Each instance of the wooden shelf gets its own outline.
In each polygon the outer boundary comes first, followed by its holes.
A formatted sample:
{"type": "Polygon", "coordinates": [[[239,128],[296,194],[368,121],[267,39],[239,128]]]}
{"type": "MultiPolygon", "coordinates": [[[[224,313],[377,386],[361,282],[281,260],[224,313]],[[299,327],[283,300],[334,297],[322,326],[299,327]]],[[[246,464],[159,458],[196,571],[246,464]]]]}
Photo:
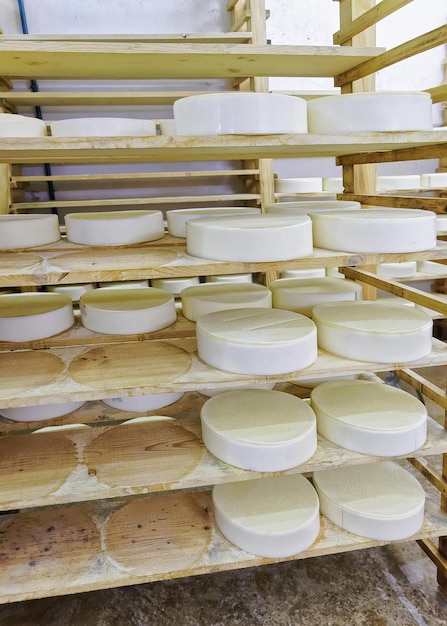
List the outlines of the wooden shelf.
{"type": "Polygon", "coordinates": [[[2,36],[0,42],[0,75],[12,78],[50,79],[54,78],[77,79],[169,79],[230,78],[262,76],[287,76],[332,77],[351,69],[383,52],[384,48],[360,48],[329,46],[255,45],[225,43],[183,43],[179,46],[177,41],[166,43],[130,41],[101,41],[84,38],[59,40],[53,37],[36,39],[21,37],[10,38],[2,36]]]}
{"type": "Polygon", "coordinates": [[[155,162],[258,159],[263,158],[295,158],[348,155],[376,150],[385,152],[402,148],[423,147],[426,152],[432,151],[434,156],[442,145],[447,143],[447,130],[404,132],[373,132],[318,135],[310,134],[295,134],[252,136],[241,135],[227,136],[182,136],[65,138],[53,137],[31,138],[0,138],[0,162],[19,163],[45,163],[155,162]]]}
{"type": "MultiPolygon", "coordinates": [[[[32,510],[3,518],[0,538],[2,603],[74,593],[261,565],[279,561],[254,556],[235,547],[224,538],[215,526],[210,492],[161,495],[143,498],[86,503],[53,509],[32,510]]],[[[320,534],[316,542],[306,551],[281,561],[287,561],[371,547],[388,543],[372,540],[346,532],[322,517],[320,534]]],[[[410,539],[431,538],[447,534],[447,516],[439,507],[439,494],[428,485],[425,518],[422,529],[410,539]]]]}
{"type": "Polygon", "coordinates": [[[282,271],[288,269],[300,269],[321,267],[358,266],[412,260],[433,260],[447,258],[447,242],[438,242],[437,247],[431,250],[409,254],[402,253],[364,254],[357,254],[316,249],[311,256],[289,261],[248,263],[211,261],[190,256],[186,253],[185,239],[174,238],[167,235],[163,239],[147,244],[118,248],[92,248],[68,243],[64,240],[51,245],[22,251],[0,251],[0,287],[33,286],[139,279],[182,276],[202,276],[235,273],[282,271]]]}

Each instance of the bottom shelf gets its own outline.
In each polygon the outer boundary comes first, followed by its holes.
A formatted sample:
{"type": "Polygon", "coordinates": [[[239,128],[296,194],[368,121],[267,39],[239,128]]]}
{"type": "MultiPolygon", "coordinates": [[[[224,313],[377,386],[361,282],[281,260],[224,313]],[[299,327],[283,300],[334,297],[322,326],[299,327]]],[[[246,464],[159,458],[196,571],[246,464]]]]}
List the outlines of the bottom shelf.
{"type": "MultiPolygon", "coordinates": [[[[232,546],[215,527],[210,491],[191,493],[182,493],[124,500],[93,502],[52,509],[35,510],[0,517],[0,560],[2,564],[0,579],[0,603],[81,592],[261,565],[271,563],[276,560],[257,557],[232,546]]],[[[363,538],[344,531],[322,517],[319,539],[307,550],[284,561],[366,548],[386,543],[363,538]]],[[[439,493],[428,487],[425,521],[420,531],[412,539],[434,537],[447,534],[447,514],[439,509],[439,493]]]]}

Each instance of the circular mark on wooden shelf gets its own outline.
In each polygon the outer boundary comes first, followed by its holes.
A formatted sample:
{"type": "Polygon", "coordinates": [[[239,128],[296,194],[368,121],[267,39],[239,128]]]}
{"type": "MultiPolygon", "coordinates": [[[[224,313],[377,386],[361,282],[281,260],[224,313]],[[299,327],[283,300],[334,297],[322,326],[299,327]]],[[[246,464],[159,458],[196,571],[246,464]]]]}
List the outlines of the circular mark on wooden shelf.
{"type": "Polygon", "coordinates": [[[206,553],[211,537],[211,522],[203,494],[177,494],[133,500],[111,515],[106,525],[104,542],[106,555],[118,566],[138,575],[153,575],[187,570],[206,553]]]}
{"type": "Polygon", "coordinates": [[[161,490],[165,484],[176,482],[196,468],[203,454],[200,437],[170,421],[162,420],[151,422],[114,426],[94,439],[85,451],[85,462],[89,469],[94,469],[98,481],[113,487],[143,487],[149,484],[158,486],[155,490],[161,490]]]}
{"type": "Polygon", "coordinates": [[[119,389],[133,387],[149,386],[153,383],[163,383],[175,380],[186,373],[191,367],[192,359],[191,355],[179,347],[163,342],[148,342],[107,345],[94,348],[76,357],[69,366],[69,373],[75,382],[98,390],[119,389]]]}
{"type": "Polygon", "coordinates": [[[34,597],[43,597],[47,595],[54,595],[55,590],[61,592],[74,591],[71,582],[87,574],[101,550],[99,530],[85,511],[74,506],[62,509],[43,509],[22,513],[2,524],[0,519],[0,559],[2,566],[2,596],[13,599],[24,599],[29,593],[34,597]]]}
{"type": "Polygon", "coordinates": [[[42,261],[42,257],[33,254],[0,252],[0,273],[9,273],[14,272],[32,267],[38,264],[42,261]]]}
{"type": "Polygon", "coordinates": [[[11,502],[11,508],[21,507],[20,501],[34,500],[47,496],[62,486],[77,464],[77,457],[75,444],[62,433],[50,433],[37,436],[32,434],[0,438],[0,490],[3,506],[11,502]]]}
{"type": "Polygon", "coordinates": [[[52,258],[51,262],[54,266],[64,270],[75,271],[83,270],[88,271],[120,270],[131,269],[149,269],[169,263],[175,260],[178,256],[177,252],[167,249],[146,249],[142,250],[137,248],[131,249],[112,248],[106,250],[89,249],[85,251],[60,255],[52,258]]]}
{"type": "Polygon", "coordinates": [[[26,351],[22,352],[13,352],[0,354],[0,398],[10,398],[30,391],[34,391],[39,387],[54,383],[57,379],[65,370],[65,365],[56,355],[42,351],[26,351]]]}

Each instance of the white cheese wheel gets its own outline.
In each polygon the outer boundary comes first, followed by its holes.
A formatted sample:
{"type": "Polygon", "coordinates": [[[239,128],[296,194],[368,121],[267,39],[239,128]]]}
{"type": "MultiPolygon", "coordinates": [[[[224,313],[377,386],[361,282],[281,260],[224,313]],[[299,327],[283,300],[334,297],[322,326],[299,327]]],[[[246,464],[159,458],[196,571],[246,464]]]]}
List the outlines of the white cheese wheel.
{"type": "Polygon", "coordinates": [[[77,118],[54,121],[50,124],[51,134],[56,137],[64,137],[122,136],[151,136],[156,135],[156,123],[152,120],[105,117],[94,117],[92,118],[77,118]]]}
{"type": "Polygon", "coordinates": [[[356,209],[360,209],[361,207],[360,203],[355,201],[320,200],[314,200],[312,201],[280,202],[272,204],[267,204],[265,208],[266,213],[271,213],[287,215],[310,215],[316,212],[343,211],[356,209]]]}
{"type": "Polygon", "coordinates": [[[436,172],[438,173],[422,174],[420,176],[420,181],[421,187],[426,188],[442,188],[447,187],[447,172],[436,172]]]}
{"type": "Polygon", "coordinates": [[[40,421],[58,418],[68,414],[76,410],[82,406],[85,402],[65,402],[55,404],[30,406],[15,408],[8,408],[0,409],[0,415],[13,421],[22,422],[29,422],[40,421]]]}
{"type": "Polygon", "coordinates": [[[80,305],[82,324],[87,328],[93,331],[108,334],[122,334],[126,335],[152,332],[167,327],[176,321],[175,301],[172,295],[162,290],[148,287],[144,289],[138,288],[133,290],[127,289],[123,290],[115,289],[99,289],[82,296],[80,300],[80,305]]]}
{"type": "Polygon", "coordinates": [[[377,274],[380,276],[392,278],[406,278],[411,277],[415,275],[417,271],[417,265],[416,261],[406,261],[408,262],[386,263],[382,263],[377,266],[377,274]]]}
{"type": "Polygon", "coordinates": [[[90,283],[84,284],[57,285],[48,286],[46,287],[47,291],[54,293],[58,293],[67,296],[71,298],[72,302],[78,302],[80,298],[83,294],[94,290],[94,285],[90,283]]]}
{"type": "Polygon", "coordinates": [[[131,280],[129,281],[120,281],[102,282],[98,283],[98,287],[102,289],[124,289],[145,288],[149,287],[149,280],[131,280]]]}
{"type": "Polygon", "coordinates": [[[215,207],[213,208],[200,208],[174,209],[168,210],[166,214],[168,233],[173,236],[182,238],[186,238],[186,222],[195,219],[200,219],[214,217],[218,217],[235,216],[247,214],[260,214],[260,209],[249,207],[215,207]]]}
{"type": "Polygon", "coordinates": [[[427,434],[427,409],[417,398],[402,390],[382,383],[360,380],[327,381],[314,388],[311,394],[311,405],[317,417],[318,433],[328,440],[344,448],[358,452],[378,456],[394,456],[412,453],[424,444],[427,434]]]}
{"type": "Polygon", "coordinates": [[[126,245],[145,242],[160,239],[165,235],[162,212],[157,210],[132,210],[130,211],[117,211],[82,213],[73,213],[65,215],[65,222],[67,234],[67,239],[71,242],[87,245],[108,246],[126,245]]]}
{"type": "Polygon", "coordinates": [[[441,234],[443,235],[447,234],[447,216],[445,215],[438,215],[437,213],[436,220],[436,228],[437,234],[441,234]]]}
{"type": "Polygon", "coordinates": [[[317,443],[316,418],[313,411],[306,402],[290,394],[278,391],[257,389],[247,389],[223,393],[209,399],[201,409],[202,438],[208,451],[219,459],[231,465],[252,471],[271,472],[286,470],[297,466],[311,458],[316,451],[317,443]]]}
{"type": "Polygon", "coordinates": [[[173,393],[151,394],[139,396],[110,398],[102,399],[103,403],[113,408],[125,411],[139,412],[155,410],[159,409],[174,403],[183,397],[184,393],[182,392],[171,392],[173,393]]]}
{"type": "Polygon", "coordinates": [[[239,391],[245,389],[267,389],[271,390],[275,387],[276,383],[256,383],[256,384],[240,386],[228,387],[219,387],[203,389],[199,389],[199,393],[208,397],[213,397],[217,395],[231,391],[239,391]]]}
{"type": "Polygon", "coordinates": [[[243,274],[232,274],[212,275],[206,277],[206,283],[229,283],[231,284],[236,283],[253,283],[253,277],[251,273],[245,273],[243,274]]]}
{"type": "Polygon", "coordinates": [[[325,268],[308,268],[310,269],[292,270],[285,270],[280,273],[280,278],[293,278],[297,279],[318,278],[324,277],[326,274],[325,268]]]}
{"type": "Polygon", "coordinates": [[[382,303],[386,303],[390,304],[397,303],[409,307],[415,307],[415,303],[406,299],[389,293],[381,290],[377,290],[377,301],[380,301],[382,303]]]}
{"type": "Polygon", "coordinates": [[[307,107],[305,99],[281,94],[233,92],[235,93],[222,93],[204,94],[182,98],[174,102],[174,117],[178,135],[252,134],[307,133],[307,107]]]}
{"type": "Polygon", "coordinates": [[[331,278],[346,279],[345,275],[341,272],[339,270],[337,267],[327,267],[326,270],[326,276],[331,278]]]}
{"type": "Polygon", "coordinates": [[[236,217],[203,219],[190,221],[186,223],[187,237],[187,250],[189,254],[201,258],[233,262],[263,262],[289,260],[310,255],[312,251],[312,225],[309,216],[292,217],[280,215],[243,215],[236,217]]]}
{"type": "Polygon", "coordinates": [[[0,215],[0,249],[3,250],[27,248],[45,245],[60,240],[60,235],[59,223],[57,215],[52,214],[46,215],[22,214],[20,215],[13,214],[9,215],[0,215]]]}
{"type": "Polygon", "coordinates": [[[160,134],[163,135],[174,136],[177,134],[175,120],[173,119],[168,119],[166,120],[162,120],[159,122],[160,134]]]}
{"type": "Polygon", "coordinates": [[[417,261],[417,271],[423,273],[431,274],[436,275],[447,275],[447,264],[437,262],[429,261],[417,261]]]}
{"type": "Polygon", "coordinates": [[[200,283],[199,277],[179,277],[167,278],[151,279],[151,286],[159,289],[163,289],[168,292],[175,296],[179,296],[183,290],[199,285],[200,283]]]}
{"type": "Polygon", "coordinates": [[[432,351],[432,332],[433,322],[428,315],[414,308],[398,304],[383,304],[379,302],[361,301],[323,304],[314,307],[312,315],[318,330],[318,342],[321,349],[346,358],[363,361],[391,363],[405,362],[423,358],[432,351]]]}
{"type": "Polygon", "coordinates": [[[251,307],[271,308],[272,304],[272,295],[270,289],[261,285],[250,283],[229,284],[221,283],[209,283],[186,288],[181,294],[183,316],[195,322],[200,316],[218,311],[251,307]]]}
{"type": "Polygon", "coordinates": [[[73,326],[74,318],[71,299],[67,296],[53,293],[36,293],[7,294],[0,296],[0,341],[10,341],[14,342],[29,341],[52,336],[62,332],[73,326]]]}
{"type": "Polygon", "coordinates": [[[354,281],[335,278],[324,277],[322,278],[298,279],[291,278],[289,279],[280,279],[272,281],[269,286],[272,292],[272,304],[274,308],[290,310],[307,316],[311,316],[313,307],[319,304],[332,301],[357,300],[362,299],[362,287],[354,281]]]}
{"type": "Polygon", "coordinates": [[[317,539],[320,528],[319,503],[317,493],[308,480],[299,474],[293,475],[277,476],[234,483],[215,485],[212,494],[216,524],[226,539],[241,549],[259,556],[269,558],[285,558],[299,553],[308,548],[317,539]]]}
{"type": "Polygon", "coordinates": [[[41,137],[47,135],[47,125],[45,121],[35,118],[14,114],[0,113],[0,137],[41,137]]]}
{"type": "Polygon", "coordinates": [[[312,364],[317,359],[317,335],[314,323],[306,317],[292,312],[275,309],[252,308],[221,311],[205,315],[199,318],[196,324],[198,354],[203,361],[216,368],[240,374],[271,375],[287,373],[302,369],[312,364]]]}
{"type": "Polygon", "coordinates": [[[408,472],[392,462],[387,461],[382,463],[338,468],[314,473],[313,481],[319,495],[321,512],[335,524],[352,533],[373,539],[384,541],[403,540],[416,533],[423,524],[425,495],[420,483],[408,472]]]}
{"type": "Polygon", "coordinates": [[[362,209],[355,211],[346,211],[327,213],[312,213],[314,247],[350,252],[367,253],[396,253],[403,252],[407,253],[432,249],[436,246],[436,215],[430,211],[407,209],[362,209]]]}
{"type": "Polygon", "coordinates": [[[429,130],[433,129],[432,108],[432,101],[429,93],[417,92],[366,92],[358,93],[342,94],[314,99],[308,102],[308,117],[309,133],[329,133],[375,131],[398,131],[429,130]]]}
{"type": "Polygon", "coordinates": [[[303,193],[322,192],[322,178],[314,177],[310,178],[293,178],[275,179],[275,191],[278,193],[303,193]]]}
{"type": "Polygon", "coordinates": [[[416,174],[414,175],[407,175],[385,176],[377,176],[376,181],[376,187],[377,191],[403,190],[414,189],[420,189],[420,175],[416,174]]]}

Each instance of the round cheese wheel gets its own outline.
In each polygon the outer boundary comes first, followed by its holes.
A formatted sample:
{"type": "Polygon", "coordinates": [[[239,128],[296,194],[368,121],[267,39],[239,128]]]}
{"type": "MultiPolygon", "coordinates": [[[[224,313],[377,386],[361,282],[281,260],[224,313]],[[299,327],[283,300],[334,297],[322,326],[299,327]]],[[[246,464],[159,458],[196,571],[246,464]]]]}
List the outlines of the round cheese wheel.
{"type": "Polygon", "coordinates": [[[163,289],[168,292],[175,296],[179,296],[185,289],[195,287],[193,286],[198,286],[200,282],[199,277],[175,277],[173,278],[169,278],[151,279],[151,286],[159,289],[163,289]]]}
{"type": "Polygon", "coordinates": [[[176,129],[175,120],[171,119],[166,119],[168,120],[162,120],[159,122],[160,134],[163,135],[175,136],[177,134],[176,129]]]}
{"type": "Polygon", "coordinates": [[[417,271],[417,265],[416,261],[406,261],[408,262],[388,263],[382,263],[377,266],[377,275],[392,278],[406,278],[414,276],[417,271]]]}
{"type": "Polygon", "coordinates": [[[166,214],[168,233],[173,236],[182,238],[186,238],[186,222],[191,220],[215,217],[222,217],[235,216],[247,214],[260,214],[260,209],[249,207],[216,207],[212,208],[200,208],[174,209],[168,210],[166,214]]]}
{"type": "Polygon", "coordinates": [[[316,213],[312,214],[314,246],[318,247],[349,252],[370,253],[386,253],[413,252],[431,249],[436,246],[436,215],[430,211],[406,209],[363,209],[355,211],[348,211],[328,213],[316,213]]]}
{"type": "Polygon", "coordinates": [[[436,228],[437,234],[440,234],[445,235],[447,232],[447,216],[445,215],[437,215],[436,218],[436,228]]]}
{"type": "Polygon", "coordinates": [[[156,135],[156,126],[153,120],[105,117],[95,117],[91,118],[77,118],[54,121],[50,125],[52,136],[58,137],[95,136],[151,136],[156,135]]]}
{"type": "Polygon", "coordinates": [[[68,240],[72,242],[86,245],[109,246],[127,245],[160,239],[165,235],[162,212],[157,210],[135,210],[133,211],[117,211],[82,213],[73,213],[65,215],[65,222],[68,240]]]}
{"type": "Polygon", "coordinates": [[[416,479],[397,464],[388,461],[376,464],[345,467],[313,473],[313,481],[319,495],[321,512],[335,524],[352,533],[377,540],[385,541],[402,540],[408,538],[419,530],[423,522],[425,497],[423,489],[416,479]]]}
{"type": "Polygon", "coordinates": [[[315,453],[317,445],[316,422],[315,414],[306,402],[290,394],[278,391],[258,389],[246,389],[223,393],[209,399],[203,406],[201,412],[202,437],[207,450],[219,459],[231,465],[253,471],[265,472],[286,470],[305,462],[315,453]]]}
{"type": "Polygon", "coordinates": [[[0,341],[11,341],[15,342],[30,341],[47,337],[58,334],[71,327],[74,322],[74,318],[71,299],[67,296],[61,294],[36,292],[32,293],[8,294],[0,296],[0,341]]]}
{"type": "Polygon", "coordinates": [[[293,178],[275,179],[275,191],[278,193],[303,193],[322,192],[322,178],[314,177],[310,178],[293,178]]]}
{"type": "Polygon", "coordinates": [[[275,387],[276,383],[255,383],[257,384],[239,386],[229,387],[219,387],[203,389],[199,389],[199,393],[208,397],[213,397],[217,395],[231,391],[239,391],[245,389],[267,389],[271,390],[275,387]]]}
{"type": "Polygon", "coordinates": [[[438,173],[422,174],[420,176],[420,183],[422,188],[442,188],[447,187],[447,172],[436,172],[438,173]]]}
{"type": "Polygon", "coordinates": [[[212,275],[206,277],[206,282],[209,283],[253,283],[253,277],[251,273],[245,273],[243,274],[232,274],[212,275]]]}
{"type": "Polygon", "coordinates": [[[176,321],[175,301],[172,295],[162,290],[149,288],[127,289],[123,290],[115,289],[99,289],[83,295],[80,300],[80,305],[82,324],[87,328],[93,331],[108,334],[122,334],[126,335],[152,332],[167,327],[176,321]]]}
{"type": "Polygon", "coordinates": [[[139,396],[126,397],[108,398],[102,400],[105,404],[113,408],[125,411],[141,412],[154,410],[165,407],[178,401],[185,394],[182,392],[171,392],[173,393],[151,394],[139,396]]]}
{"type": "Polygon", "coordinates": [[[308,102],[308,121],[310,133],[329,133],[375,131],[398,131],[429,130],[433,129],[432,108],[432,101],[429,93],[417,92],[366,92],[358,93],[343,94],[313,99],[308,102]]]}
{"type": "Polygon", "coordinates": [[[310,215],[316,212],[345,211],[347,210],[360,209],[361,207],[360,203],[355,201],[320,200],[316,200],[312,201],[280,202],[266,205],[265,209],[266,213],[271,213],[289,215],[310,215]]]}
{"type": "Polygon", "coordinates": [[[90,283],[84,284],[57,285],[48,286],[46,287],[47,291],[54,293],[58,293],[67,296],[71,298],[72,302],[78,302],[81,296],[86,293],[94,290],[94,285],[90,283]]]}
{"type": "Polygon", "coordinates": [[[343,180],[342,177],[326,177],[322,179],[323,191],[329,191],[333,192],[342,193],[344,190],[343,180]]]}
{"type": "Polygon", "coordinates": [[[277,476],[234,483],[215,485],[212,494],[216,524],[226,539],[241,549],[256,555],[268,558],[285,558],[301,552],[309,547],[318,537],[320,526],[318,495],[310,482],[299,474],[294,475],[277,476]]]}
{"type": "Polygon", "coordinates": [[[178,135],[252,134],[307,133],[307,107],[305,99],[281,94],[233,92],[235,93],[222,93],[204,94],[182,98],[174,102],[174,117],[178,135]]]}
{"type": "Polygon", "coordinates": [[[186,288],[181,294],[183,316],[195,322],[201,316],[210,313],[231,309],[254,307],[271,308],[272,304],[272,295],[270,289],[261,285],[250,283],[238,283],[234,284],[216,283],[209,283],[186,288]]]}
{"type": "Polygon", "coordinates": [[[447,274],[447,265],[443,263],[436,262],[430,261],[417,261],[417,271],[423,273],[431,274],[436,275],[443,275],[447,274]]]}
{"type": "Polygon", "coordinates": [[[377,176],[376,181],[376,187],[377,191],[403,190],[414,189],[419,189],[420,185],[420,175],[416,174],[417,175],[408,175],[386,176],[377,176]]]}
{"type": "Polygon", "coordinates": [[[311,403],[317,417],[318,432],[328,440],[350,450],[378,456],[394,456],[408,454],[415,451],[424,444],[427,434],[427,412],[425,406],[416,398],[403,390],[378,382],[360,380],[327,381],[314,388],[311,394],[311,403]]]}
{"type": "Polygon", "coordinates": [[[208,314],[200,317],[196,324],[196,331],[199,357],[211,366],[227,371],[243,374],[273,375],[291,372],[302,369],[312,364],[317,359],[317,339],[315,324],[306,317],[292,312],[275,309],[250,308],[222,311],[208,314]]]}
{"type": "Polygon", "coordinates": [[[0,137],[41,137],[47,135],[47,126],[46,122],[40,119],[14,114],[0,113],[0,137]]]}
{"type": "Polygon", "coordinates": [[[262,262],[288,260],[303,257],[312,254],[312,225],[309,216],[292,217],[281,215],[267,215],[244,215],[236,217],[201,219],[187,222],[187,249],[189,254],[197,257],[230,262],[262,262]]]}
{"type": "Polygon", "coordinates": [[[29,422],[40,421],[58,418],[68,414],[76,410],[82,406],[85,402],[65,402],[55,404],[30,406],[15,408],[5,408],[0,409],[0,415],[13,421],[22,422],[29,422]]]}
{"type": "Polygon", "coordinates": [[[280,278],[294,278],[298,279],[317,278],[325,277],[326,273],[325,268],[308,268],[310,269],[294,270],[285,270],[280,273],[280,278]]]}
{"type": "Polygon", "coordinates": [[[5,250],[27,248],[45,245],[59,240],[60,236],[59,221],[57,215],[42,215],[24,214],[18,215],[12,214],[10,215],[0,215],[0,249],[5,250]]]}
{"type": "Polygon", "coordinates": [[[98,283],[98,287],[102,289],[123,289],[146,288],[150,285],[148,280],[131,280],[129,281],[118,281],[102,282],[98,283]]]}
{"type": "Polygon", "coordinates": [[[405,362],[423,358],[432,351],[432,320],[427,314],[414,308],[398,304],[383,304],[379,302],[363,301],[320,304],[313,308],[312,316],[317,326],[319,347],[324,350],[343,357],[355,360],[390,363],[405,362]]]}
{"type": "Polygon", "coordinates": [[[336,278],[323,277],[325,278],[295,279],[297,278],[281,279],[272,281],[269,286],[272,292],[272,303],[274,308],[290,310],[304,315],[311,316],[313,307],[319,304],[327,302],[362,299],[362,287],[354,281],[336,278]]]}

